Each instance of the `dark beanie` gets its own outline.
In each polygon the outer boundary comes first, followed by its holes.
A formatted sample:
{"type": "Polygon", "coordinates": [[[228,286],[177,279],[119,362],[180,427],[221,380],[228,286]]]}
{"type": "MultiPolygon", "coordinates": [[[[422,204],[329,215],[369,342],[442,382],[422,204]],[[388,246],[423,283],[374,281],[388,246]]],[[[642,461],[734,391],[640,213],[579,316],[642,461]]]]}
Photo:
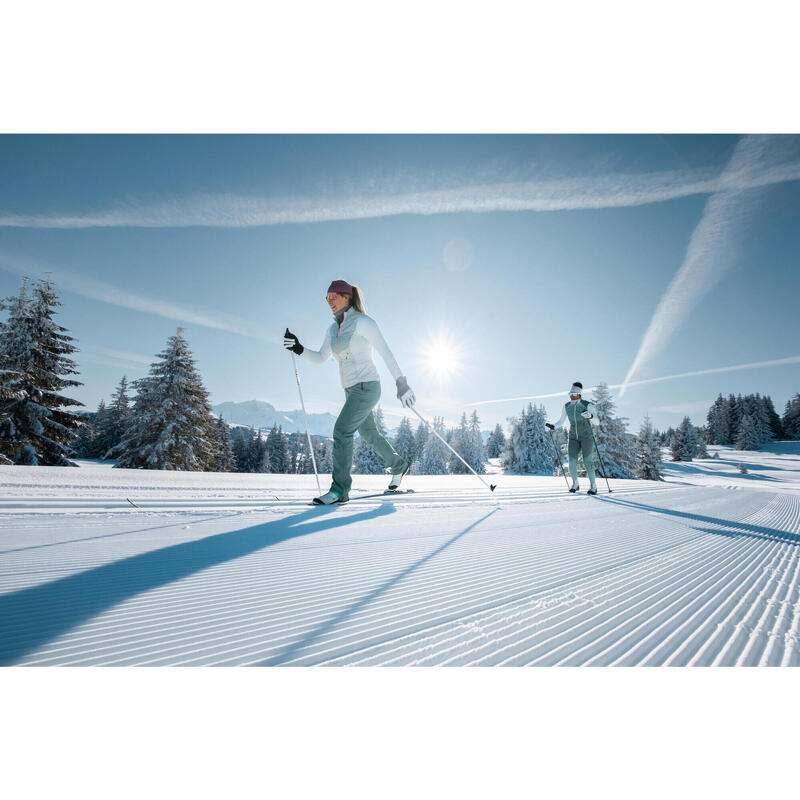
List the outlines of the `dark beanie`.
{"type": "Polygon", "coordinates": [[[353,293],[353,288],[350,284],[343,280],[334,280],[328,288],[327,293],[335,293],[352,297],[353,293]]]}

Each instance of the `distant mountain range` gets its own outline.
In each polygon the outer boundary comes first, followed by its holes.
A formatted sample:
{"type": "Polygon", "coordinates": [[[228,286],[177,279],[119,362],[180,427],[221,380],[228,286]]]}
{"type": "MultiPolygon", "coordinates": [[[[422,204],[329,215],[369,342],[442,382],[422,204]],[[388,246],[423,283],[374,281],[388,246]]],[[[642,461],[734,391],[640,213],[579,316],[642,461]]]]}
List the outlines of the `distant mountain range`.
{"type": "MultiPolygon", "coordinates": [[[[253,400],[239,403],[231,402],[225,402],[212,406],[212,410],[215,415],[223,417],[229,423],[250,426],[257,428],[268,429],[277,424],[287,433],[305,431],[303,416],[302,410],[284,411],[277,410],[274,406],[265,401],[253,400]]],[[[322,414],[308,414],[309,429],[312,434],[328,437],[332,437],[335,418],[330,412],[322,414]]]]}

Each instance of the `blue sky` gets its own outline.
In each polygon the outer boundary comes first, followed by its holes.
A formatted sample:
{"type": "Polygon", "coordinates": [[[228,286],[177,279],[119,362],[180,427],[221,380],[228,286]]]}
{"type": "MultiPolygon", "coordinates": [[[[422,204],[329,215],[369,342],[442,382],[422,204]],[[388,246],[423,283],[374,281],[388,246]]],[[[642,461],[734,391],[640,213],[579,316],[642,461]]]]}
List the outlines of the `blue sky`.
{"type": "MultiPolygon", "coordinates": [[[[73,394],[90,408],[109,396],[122,374],[139,378],[179,323],[184,326],[213,402],[264,399],[285,410],[299,407],[291,362],[278,343],[286,325],[315,350],[331,318],[322,297],[331,279],[344,278],[364,289],[368,312],[376,318],[418,398],[420,412],[455,418],[476,407],[486,428],[518,411],[527,397],[566,391],[571,382],[628,384],[616,391],[620,410],[635,429],[648,411],[658,427],[676,424],[687,412],[698,424],[717,392],[770,393],[779,409],[800,387],[800,360],[641,384],[651,378],[794,358],[800,354],[795,331],[800,284],[800,137],[674,136],[0,136],[0,296],[16,293],[21,275],[49,272],[62,293],[61,321],[79,341],[82,386],[73,394]],[[424,352],[442,338],[459,353],[459,369],[443,379],[433,374],[424,352]]],[[[337,413],[343,399],[334,362],[318,367],[300,362],[307,409],[337,413]]],[[[380,362],[388,424],[395,425],[401,413],[388,372],[380,362]]],[[[539,399],[554,416],[563,399],[539,399]]]]}

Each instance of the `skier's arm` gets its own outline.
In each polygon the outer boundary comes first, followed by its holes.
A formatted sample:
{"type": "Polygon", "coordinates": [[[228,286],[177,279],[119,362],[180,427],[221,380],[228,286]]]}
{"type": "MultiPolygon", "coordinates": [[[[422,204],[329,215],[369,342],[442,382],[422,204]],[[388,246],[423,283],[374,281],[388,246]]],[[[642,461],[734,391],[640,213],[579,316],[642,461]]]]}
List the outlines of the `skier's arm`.
{"type": "Polygon", "coordinates": [[[377,323],[369,317],[365,316],[360,316],[357,325],[358,333],[365,337],[369,342],[380,354],[395,381],[402,377],[401,371],[395,359],[379,329],[377,323]]]}
{"type": "Polygon", "coordinates": [[[326,333],[319,351],[314,351],[306,347],[303,351],[302,355],[314,363],[323,363],[329,359],[332,355],[330,329],[326,333]]]}
{"type": "Polygon", "coordinates": [[[587,408],[585,413],[591,414],[589,420],[592,425],[597,426],[599,422],[594,404],[587,401],[587,408]]]}
{"type": "Polygon", "coordinates": [[[567,418],[566,409],[562,407],[562,412],[561,416],[557,422],[553,423],[554,427],[559,427],[563,425],[567,418]]]}

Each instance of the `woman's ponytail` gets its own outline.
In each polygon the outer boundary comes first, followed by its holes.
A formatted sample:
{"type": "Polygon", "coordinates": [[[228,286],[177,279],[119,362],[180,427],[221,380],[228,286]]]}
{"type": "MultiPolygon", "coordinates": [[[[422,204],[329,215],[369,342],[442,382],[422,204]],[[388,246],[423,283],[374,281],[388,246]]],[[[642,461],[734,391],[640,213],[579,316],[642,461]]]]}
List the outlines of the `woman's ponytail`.
{"type": "Polygon", "coordinates": [[[361,290],[357,286],[352,286],[352,294],[351,307],[357,311],[361,313],[366,313],[361,290]]]}

